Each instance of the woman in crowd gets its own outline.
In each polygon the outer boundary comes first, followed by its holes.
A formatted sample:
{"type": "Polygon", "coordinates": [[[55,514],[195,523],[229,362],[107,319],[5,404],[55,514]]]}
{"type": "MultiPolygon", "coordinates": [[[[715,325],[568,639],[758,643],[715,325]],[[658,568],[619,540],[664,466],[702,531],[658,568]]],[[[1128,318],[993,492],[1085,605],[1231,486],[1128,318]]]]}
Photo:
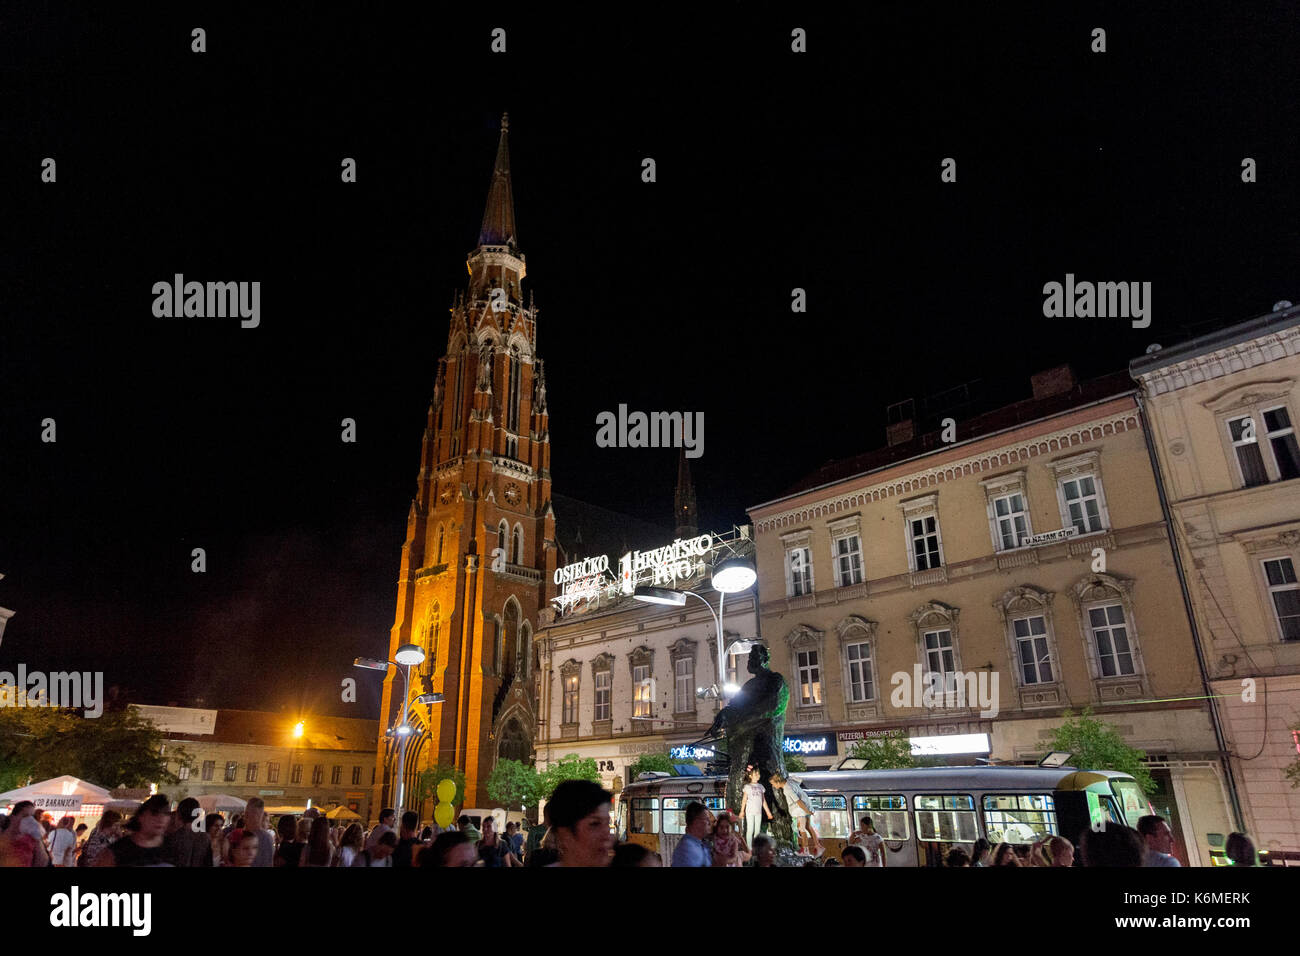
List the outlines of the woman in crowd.
{"type": "Polygon", "coordinates": [[[978,837],[974,844],[971,853],[972,860],[971,867],[988,867],[990,864],[991,845],[987,839],[983,837],[978,837]]]}
{"type": "Polygon", "coordinates": [[[57,827],[49,833],[48,846],[53,865],[57,867],[70,867],[75,865],[75,854],[77,841],[74,828],[75,820],[72,815],[64,815],[59,821],[57,827]]]}
{"type": "Polygon", "coordinates": [[[496,833],[494,816],[486,815],[483,819],[482,837],[478,842],[476,847],[477,855],[485,867],[493,868],[500,867],[511,867],[522,864],[517,860],[506,842],[496,833]]]}
{"type": "Polygon", "coordinates": [[[100,853],[121,836],[122,813],[112,809],[106,809],[95,826],[87,840],[78,862],[79,866],[87,867],[94,865],[95,860],[100,853]]]}
{"type": "Polygon", "coordinates": [[[259,850],[259,840],[255,831],[238,828],[231,832],[229,839],[229,854],[228,865],[234,867],[247,867],[251,868],[259,850]]]}
{"type": "Polygon", "coordinates": [[[712,845],[712,867],[741,867],[750,858],[751,854],[736,831],[736,822],[725,809],[719,814],[714,826],[712,845]]]}
{"type": "Polygon", "coordinates": [[[364,835],[361,826],[357,823],[352,823],[346,828],[340,839],[336,865],[344,867],[352,867],[357,855],[364,849],[364,835]]]}
{"type": "Polygon", "coordinates": [[[329,867],[332,863],[334,852],[329,839],[330,821],[322,816],[310,821],[309,833],[301,865],[305,867],[329,867]]]}
{"type": "Polygon", "coordinates": [[[173,866],[165,859],[164,837],[172,816],[169,798],[162,794],[155,794],[144,801],[125,826],[125,834],[98,854],[91,865],[97,867],[156,867],[173,866]]]}
{"type": "Polygon", "coordinates": [[[210,813],[205,818],[205,830],[209,837],[214,867],[227,865],[229,854],[229,840],[224,831],[224,819],[222,815],[217,813],[210,813]]]}
{"type": "Polygon", "coordinates": [[[277,826],[280,841],[273,858],[273,867],[296,867],[300,865],[306,842],[297,840],[298,830],[298,824],[294,816],[290,814],[280,816],[277,826]]]}
{"type": "Polygon", "coordinates": [[[1005,866],[1010,867],[1021,867],[1021,862],[1013,844],[1004,842],[997,845],[993,853],[991,865],[995,867],[1005,866]]]}

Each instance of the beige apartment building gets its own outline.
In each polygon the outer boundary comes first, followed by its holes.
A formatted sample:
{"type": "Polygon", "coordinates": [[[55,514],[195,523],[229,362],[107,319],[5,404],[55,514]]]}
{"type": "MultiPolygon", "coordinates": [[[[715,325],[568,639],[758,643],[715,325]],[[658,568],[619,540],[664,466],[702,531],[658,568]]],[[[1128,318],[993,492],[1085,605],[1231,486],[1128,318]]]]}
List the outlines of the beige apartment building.
{"type": "Polygon", "coordinates": [[[757,551],[761,633],[791,688],[787,733],[834,735],[842,752],[863,736],[900,728],[921,745],[961,763],[984,757],[1010,762],[1038,762],[1065,710],[1089,707],[1149,755],[1157,789],[1150,801],[1172,824],[1183,863],[1207,866],[1212,844],[1231,829],[1224,775],[1133,384],[1123,373],[1080,385],[1064,367],[1033,377],[1033,398],[963,421],[943,433],[916,435],[913,421],[890,425],[891,444],[875,452],[825,466],[780,497],[750,509],[757,551]],[[930,673],[945,692],[925,694],[930,673]]]}
{"type": "Polygon", "coordinates": [[[1300,309],[1283,302],[1271,313],[1132,361],[1131,373],[1141,386],[1173,522],[1209,682],[1217,701],[1246,829],[1260,850],[1300,851],[1300,793],[1284,775],[1300,756],[1300,583],[1300,451],[1295,432],[1300,403],[1300,309]]]}

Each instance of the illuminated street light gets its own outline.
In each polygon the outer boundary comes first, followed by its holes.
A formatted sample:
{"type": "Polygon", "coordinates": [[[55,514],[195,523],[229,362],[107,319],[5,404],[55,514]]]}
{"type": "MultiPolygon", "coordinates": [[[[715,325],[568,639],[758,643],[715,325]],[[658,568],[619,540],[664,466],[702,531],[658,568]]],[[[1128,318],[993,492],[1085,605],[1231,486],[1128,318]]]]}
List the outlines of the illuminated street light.
{"type": "Polygon", "coordinates": [[[305,728],[303,721],[300,721],[295,724],[291,735],[295,738],[302,738],[304,734],[305,728]]]}
{"type": "Polygon", "coordinates": [[[749,558],[741,556],[732,556],[715,565],[711,580],[713,588],[723,594],[732,594],[741,592],[751,587],[756,582],[756,573],[753,563],[749,558]]]}
{"type": "MultiPolygon", "coordinates": [[[[396,798],[395,805],[399,808],[404,808],[404,771],[406,744],[414,729],[406,721],[409,702],[409,667],[422,663],[426,657],[425,651],[417,645],[408,643],[398,647],[391,662],[367,658],[355,658],[354,666],[365,669],[386,671],[390,664],[399,668],[404,678],[404,687],[400,723],[386,732],[386,736],[397,736],[400,740],[397,769],[394,780],[396,798]]],[[[423,694],[416,698],[416,703],[427,705],[443,701],[443,694],[423,694]]]]}
{"type": "Polygon", "coordinates": [[[404,644],[397,649],[394,659],[397,664],[405,666],[410,666],[417,665],[423,662],[426,656],[424,650],[414,644],[404,644]]]}
{"type": "Polygon", "coordinates": [[[635,588],[633,595],[634,599],[641,602],[668,606],[685,606],[687,592],[646,585],[640,585],[635,588]]]}

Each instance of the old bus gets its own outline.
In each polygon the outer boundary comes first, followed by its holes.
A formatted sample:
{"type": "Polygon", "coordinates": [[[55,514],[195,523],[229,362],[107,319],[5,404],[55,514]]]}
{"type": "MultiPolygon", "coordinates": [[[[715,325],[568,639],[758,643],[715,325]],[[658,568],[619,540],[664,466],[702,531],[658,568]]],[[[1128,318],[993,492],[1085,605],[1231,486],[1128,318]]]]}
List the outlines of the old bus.
{"type": "MultiPolygon", "coordinates": [[[[1109,821],[1135,827],[1137,818],[1151,811],[1134,778],[1119,772],[1015,766],[957,766],[873,771],[814,771],[796,774],[810,800],[815,824],[828,856],[839,854],[862,816],[870,816],[887,849],[886,866],[939,866],[948,852],[959,846],[969,851],[981,835],[991,842],[1031,843],[1051,835],[1062,835],[1077,844],[1083,830],[1109,821]]],[[[645,775],[622,790],[616,826],[619,840],[641,844],[660,853],[667,862],[685,830],[685,807],[698,800],[715,812],[724,808],[726,777],[716,776],[674,777],[645,775]]]]}

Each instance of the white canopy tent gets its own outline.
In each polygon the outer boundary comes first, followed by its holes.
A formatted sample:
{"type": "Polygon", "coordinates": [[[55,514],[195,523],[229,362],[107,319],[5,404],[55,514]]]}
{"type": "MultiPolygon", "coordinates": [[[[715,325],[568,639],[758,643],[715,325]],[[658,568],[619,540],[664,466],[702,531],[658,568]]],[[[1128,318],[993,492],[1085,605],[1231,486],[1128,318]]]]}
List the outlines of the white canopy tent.
{"type": "Polygon", "coordinates": [[[0,794],[0,805],[8,805],[25,800],[34,800],[41,796],[57,795],[62,796],[81,796],[84,804],[95,804],[102,805],[111,799],[110,792],[103,788],[70,775],[63,775],[0,794]]]}
{"type": "Polygon", "coordinates": [[[202,795],[197,797],[198,803],[205,813],[241,813],[245,811],[247,803],[245,799],[223,793],[202,795]]]}

